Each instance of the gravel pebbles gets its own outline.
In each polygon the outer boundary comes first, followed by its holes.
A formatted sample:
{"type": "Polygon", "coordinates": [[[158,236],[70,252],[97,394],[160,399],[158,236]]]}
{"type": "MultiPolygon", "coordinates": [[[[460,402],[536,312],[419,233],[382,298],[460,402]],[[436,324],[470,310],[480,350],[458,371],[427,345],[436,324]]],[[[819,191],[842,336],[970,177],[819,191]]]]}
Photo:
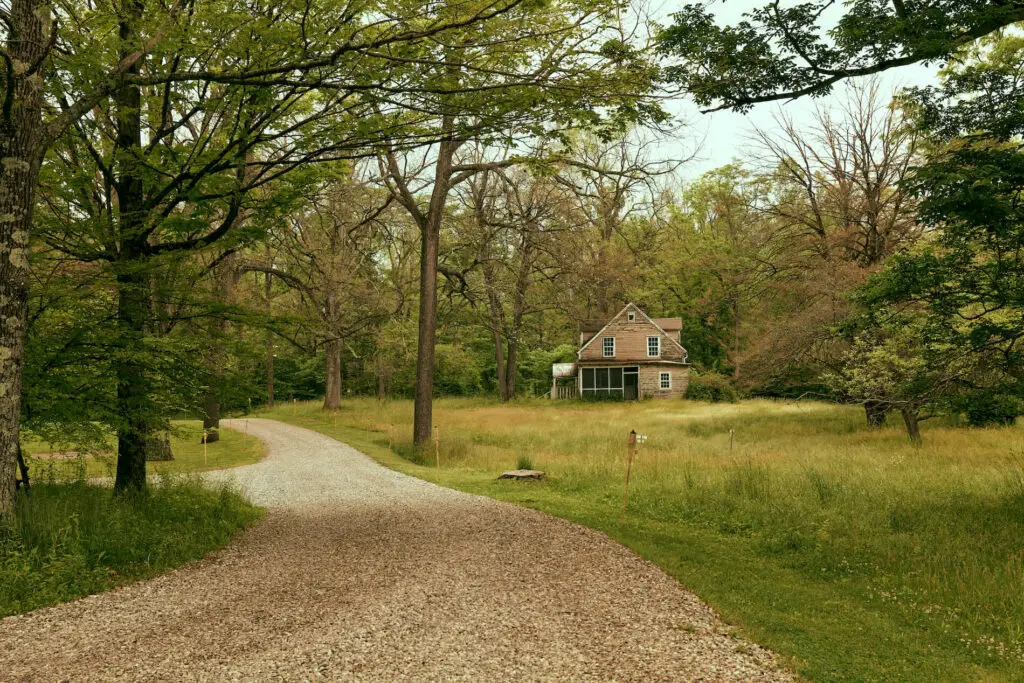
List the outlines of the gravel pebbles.
{"type": "Polygon", "coordinates": [[[272,509],[267,519],[220,552],[161,577],[88,598],[0,621],[0,680],[235,680],[504,681],[513,680],[644,681],[793,680],[765,650],[735,637],[707,606],[654,566],[599,533],[530,510],[445,489],[383,468],[352,448],[311,431],[268,420],[249,420],[248,432],[268,442],[270,455],[261,463],[214,474],[213,479],[232,478],[256,502],[272,509]]]}

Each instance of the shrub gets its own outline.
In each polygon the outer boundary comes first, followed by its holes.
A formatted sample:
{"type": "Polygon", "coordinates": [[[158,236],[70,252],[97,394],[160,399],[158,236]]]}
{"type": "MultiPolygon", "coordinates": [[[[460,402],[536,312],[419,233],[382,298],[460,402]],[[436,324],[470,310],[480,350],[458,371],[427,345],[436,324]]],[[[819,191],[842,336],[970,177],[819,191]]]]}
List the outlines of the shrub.
{"type": "Polygon", "coordinates": [[[706,401],[716,403],[723,402],[734,403],[739,401],[739,395],[729,379],[723,375],[713,372],[699,373],[692,372],[685,396],[692,400],[706,401]]]}
{"type": "Polygon", "coordinates": [[[1024,413],[1024,408],[1020,399],[1014,396],[996,391],[989,390],[975,392],[966,397],[962,405],[969,424],[976,427],[995,425],[1012,425],[1018,416],[1024,413]]]}
{"type": "Polygon", "coordinates": [[[525,470],[534,470],[532,461],[529,456],[525,455],[520,455],[517,460],[517,464],[516,469],[525,470]]]}

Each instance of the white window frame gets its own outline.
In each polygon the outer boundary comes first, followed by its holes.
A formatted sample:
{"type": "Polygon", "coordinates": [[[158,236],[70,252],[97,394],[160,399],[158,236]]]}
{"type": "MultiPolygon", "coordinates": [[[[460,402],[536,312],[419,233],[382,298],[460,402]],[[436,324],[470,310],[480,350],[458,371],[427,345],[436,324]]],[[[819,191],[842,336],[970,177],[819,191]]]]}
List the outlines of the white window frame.
{"type": "Polygon", "coordinates": [[[660,336],[655,335],[653,336],[647,336],[647,357],[660,357],[661,353],[661,340],[660,336]],[[657,343],[657,353],[653,354],[651,352],[651,340],[655,340],[657,343]]]}
{"type": "Polygon", "coordinates": [[[636,316],[636,315],[635,311],[629,311],[627,314],[627,321],[630,322],[635,322],[636,316]]]}
{"type": "Polygon", "coordinates": [[[659,389],[662,391],[666,391],[671,390],[672,386],[672,377],[671,372],[659,372],[659,389]],[[666,377],[668,381],[665,387],[665,381],[666,377]]]}
{"type": "Polygon", "coordinates": [[[616,342],[615,337],[602,337],[602,356],[605,358],[614,358],[616,349],[616,342]],[[610,339],[611,343],[611,351],[609,354],[608,350],[607,343],[610,339]]]}

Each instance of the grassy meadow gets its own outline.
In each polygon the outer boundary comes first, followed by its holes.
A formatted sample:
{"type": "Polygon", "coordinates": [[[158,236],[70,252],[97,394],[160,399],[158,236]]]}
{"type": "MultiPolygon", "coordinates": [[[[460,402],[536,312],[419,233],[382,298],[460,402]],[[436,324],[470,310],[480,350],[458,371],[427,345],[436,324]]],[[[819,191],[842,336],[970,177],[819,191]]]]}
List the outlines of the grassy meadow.
{"type": "Polygon", "coordinates": [[[347,442],[396,469],[455,488],[533,507],[604,531],[671,573],[713,606],[745,635],[777,651],[793,669],[810,680],[1024,681],[1024,428],[973,429],[925,421],[921,448],[911,445],[897,416],[887,428],[869,432],[860,409],[826,404],[759,401],[714,405],[686,401],[596,404],[536,400],[505,405],[479,400],[438,400],[435,405],[441,467],[436,469],[434,448],[418,456],[411,449],[412,402],[353,399],[332,415],[313,403],[282,406],[264,415],[312,428],[347,442]],[[634,460],[625,522],[620,522],[628,436],[631,429],[648,436],[634,460]],[[499,472],[527,465],[548,473],[542,482],[496,481],[499,472]],[[395,437],[393,453],[387,447],[392,424],[395,437]]]}
{"type": "MultiPolygon", "coordinates": [[[[257,439],[248,436],[243,432],[222,428],[218,442],[207,444],[205,451],[202,441],[202,422],[198,420],[174,420],[171,431],[171,447],[174,461],[147,462],[147,472],[158,475],[168,475],[224,469],[259,462],[266,454],[265,445],[257,439]]],[[[68,450],[60,444],[50,444],[32,438],[22,441],[31,479],[44,482],[113,477],[116,470],[116,440],[110,435],[106,446],[93,453],[80,453],[68,450]]]]}

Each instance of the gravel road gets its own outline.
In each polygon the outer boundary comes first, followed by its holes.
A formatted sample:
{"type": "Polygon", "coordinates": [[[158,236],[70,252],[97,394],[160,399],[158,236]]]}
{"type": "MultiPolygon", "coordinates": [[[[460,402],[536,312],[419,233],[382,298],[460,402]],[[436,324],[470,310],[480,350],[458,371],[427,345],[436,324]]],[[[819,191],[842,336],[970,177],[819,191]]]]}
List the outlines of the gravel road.
{"type": "Polygon", "coordinates": [[[253,419],[247,430],[269,444],[269,456],[259,463],[214,475],[233,478],[254,501],[271,509],[269,517],[222,551],[161,577],[88,598],[0,621],[0,680],[292,680],[332,679],[378,681],[431,680],[600,680],[631,681],[792,680],[765,650],[734,637],[709,608],[655,567],[599,533],[530,510],[445,489],[383,468],[352,448],[311,431],[273,421],[253,419]]]}

